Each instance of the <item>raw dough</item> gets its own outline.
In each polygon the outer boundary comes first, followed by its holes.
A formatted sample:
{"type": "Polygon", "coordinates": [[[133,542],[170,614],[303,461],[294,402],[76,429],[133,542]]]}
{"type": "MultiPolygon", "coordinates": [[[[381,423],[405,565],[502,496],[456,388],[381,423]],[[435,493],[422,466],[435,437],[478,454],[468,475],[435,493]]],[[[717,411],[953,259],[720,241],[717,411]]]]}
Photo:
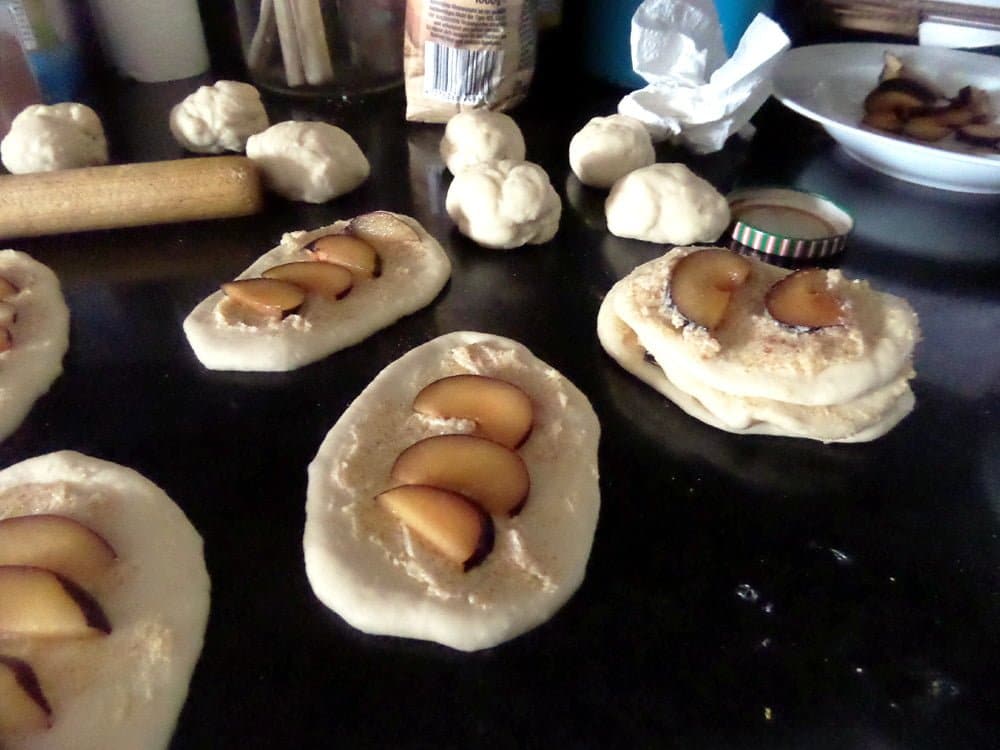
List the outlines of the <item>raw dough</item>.
{"type": "Polygon", "coordinates": [[[561,210],[561,200],[552,186],[546,173],[541,167],[531,162],[504,160],[470,166],[455,176],[446,195],[446,210],[461,232],[485,247],[508,249],[528,244],[539,244],[549,241],[557,233],[561,210]]]}
{"type": "Polygon", "coordinates": [[[0,441],[18,428],[35,401],[46,392],[62,371],[62,359],[68,347],[69,327],[69,312],[62,295],[58,279],[50,269],[24,253],[9,249],[0,251],[0,276],[13,284],[20,291],[0,304],[3,319],[0,323],[9,330],[13,345],[10,350],[0,353],[0,441]]]}
{"type": "Polygon", "coordinates": [[[525,159],[526,149],[523,135],[514,120],[506,114],[487,110],[471,110],[454,115],[448,122],[440,146],[441,156],[450,172],[455,175],[467,167],[478,164],[505,159],[519,161],[525,159]]]}
{"type": "Polygon", "coordinates": [[[188,684],[202,647],[209,607],[210,587],[200,537],[180,508],[158,487],[132,469],[65,450],[26,460],[0,472],[0,518],[41,513],[64,514],[92,528],[110,543],[119,557],[113,568],[90,591],[102,606],[113,628],[110,635],[89,639],[4,638],[3,652],[31,663],[54,713],[50,729],[15,737],[0,737],[4,750],[125,750],[166,748],[187,694],[188,684]]]}
{"type": "Polygon", "coordinates": [[[235,81],[221,80],[210,86],[201,86],[172,109],[169,120],[170,130],[180,145],[190,151],[200,153],[220,153],[227,151],[242,152],[249,137],[268,128],[269,121],[258,90],[250,84],[235,81]]]}
{"type": "Polygon", "coordinates": [[[96,112],[85,105],[77,103],[61,103],[52,105],[29,105],[13,119],[10,130],[0,143],[0,158],[9,172],[16,174],[41,172],[100,165],[108,163],[108,149],[102,125],[96,112]]]}
{"type": "Polygon", "coordinates": [[[600,506],[597,453],[600,425],[587,399],[575,386],[516,341],[482,333],[456,331],[417,347],[384,369],[343,414],[325,438],[309,468],[304,546],[307,575],[318,597],[353,626],[365,632],[430,640],[465,651],[488,648],[519,635],[549,619],[572,595],[584,577],[600,506]],[[532,487],[523,511],[513,518],[494,517],[496,536],[494,549],[481,564],[465,573],[415,539],[391,515],[374,505],[374,495],[390,487],[389,472],[398,453],[418,440],[432,435],[472,431],[471,421],[428,418],[412,411],[412,401],[421,388],[443,376],[471,372],[500,378],[519,386],[533,401],[536,422],[527,441],[518,450],[529,470],[532,487]]]}
{"type": "Polygon", "coordinates": [[[594,117],[571,139],[569,150],[569,160],[572,171],[583,184],[597,188],[610,189],[616,181],[633,170],[653,164],[655,160],[655,152],[649,133],[640,121],[624,115],[615,114],[607,117],[594,117]]]}
{"type": "Polygon", "coordinates": [[[871,440],[883,435],[911,411],[915,402],[908,381],[913,377],[912,352],[920,333],[916,316],[904,299],[872,290],[863,282],[845,280],[838,271],[828,271],[830,282],[849,304],[851,323],[810,333],[794,333],[770,319],[762,305],[767,288],[789,272],[755,260],[748,284],[734,295],[724,323],[711,334],[686,322],[662,303],[675,261],[698,248],[676,248],[663,256],[640,266],[612,287],[598,312],[598,336],[606,351],[627,369],[671,399],[687,413],[711,425],[732,432],[804,437],[829,442],[857,442],[871,440]]]}
{"type": "Polygon", "coordinates": [[[711,184],[696,175],[684,165],[660,163],[634,170],[615,183],[606,201],[605,208],[608,230],[614,235],[653,242],[682,245],[697,242],[712,242],[718,239],[729,223],[730,211],[727,201],[711,184]]]}
{"type": "Polygon", "coordinates": [[[263,132],[250,136],[246,143],[246,153],[262,171],[267,187],[287,199],[315,203],[323,203],[348,192],[359,186],[370,175],[370,164],[358,145],[348,133],[338,127],[322,122],[285,121],[275,124],[263,132]]]}
{"type": "MultiPolygon", "coordinates": [[[[300,311],[276,321],[261,321],[257,324],[231,320],[225,315],[225,293],[217,291],[197,305],[184,321],[184,331],[195,354],[205,367],[216,370],[258,371],[287,371],[303,366],[356,343],[399,319],[429,304],[444,286],[450,275],[450,261],[438,243],[412,218],[393,213],[412,239],[387,237],[374,246],[381,259],[381,275],[374,279],[357,281],[349,293],[340,300],[328,300],[310,295],[300,311]]],[[[255,278],[268,268],[284,263],[312,259],[305,246],[318,237],[343,231],[350,222],[341,221],[313,231],[297,231],[284,235],[280,245],[264,254],[242,273],[238,278],[255,278]]]]}

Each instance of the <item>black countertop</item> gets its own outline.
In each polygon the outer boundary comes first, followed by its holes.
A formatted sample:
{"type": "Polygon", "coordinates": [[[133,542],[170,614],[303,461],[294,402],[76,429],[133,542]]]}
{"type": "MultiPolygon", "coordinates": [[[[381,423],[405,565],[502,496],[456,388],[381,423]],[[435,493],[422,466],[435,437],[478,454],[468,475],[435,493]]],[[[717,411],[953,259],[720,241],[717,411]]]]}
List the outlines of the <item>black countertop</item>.
{"type": "MultiPolygon", "coordinates": [[[[723,190],[753,183],[781,183],[826,194],[854,212],[858,224],[841,263],[847,274],[908,298],[919,313],[924,335],[916,354],[916,411],[886,437],[865,445],[827,445],[792,439],[729,435],[695,421],[607,358],[595,337],[596,310],[612,283],[664,247],[612,237],[603,229],[602,194],[581,187],[568,171],[567,141],[590,116],[612,112],[618,93],[595,86],[580,100],[577,87],[540,89],[514,114],[526,134],[529,158],[545,166],[565,202],[560,233],[546,245],[504,252],[483,249],[457,234],[442,207],[447,183],[437,151],[441,127],[404,123],[399,94],[329,109],[268,100],[272,119],[322,117],[354,134],[373,164],[372,178],[355,192],[319,207],[270,199],[264,213],[249,218],[3,242],[48,263],[60,276],[73,317],[65,371],[0,450],[0,466],[65,447],[130,466],[160,485],[184,509],[202,535],[214,592],[206,642],[175,737],[173,748],[366,747],[646,747],[973,748],[997,746],[1000,615],[1000,198],[943,192],[887,178],[850,160],[819,128],[771,102],[757,115],[758,137],[703,158],[664,148],[659,159],[684,161],[723,190]],[[516,640],[483,652],[462,654],[434,644],[359,634],[318,602],[306,581],[301,548],[307,466],[325,433],[373,376],[408,349],[440,334],[464,328],[517,338],[587,393],[601,421],[601,516],[585,582],[553,620],[516,640]],[[195,304],[294,228],[311,228],[380,207],[413,215],[442,242],[454,265],[452,280],[433,304],[360,344],[295,372],[281,374],[211,373],[200,366],[184,340],[180,323],[195,304]]],[[[204,79],[165,84],[114,84],[101,107],[116,162],[182,157],[167,128],[168,109],[204,79]]]]}

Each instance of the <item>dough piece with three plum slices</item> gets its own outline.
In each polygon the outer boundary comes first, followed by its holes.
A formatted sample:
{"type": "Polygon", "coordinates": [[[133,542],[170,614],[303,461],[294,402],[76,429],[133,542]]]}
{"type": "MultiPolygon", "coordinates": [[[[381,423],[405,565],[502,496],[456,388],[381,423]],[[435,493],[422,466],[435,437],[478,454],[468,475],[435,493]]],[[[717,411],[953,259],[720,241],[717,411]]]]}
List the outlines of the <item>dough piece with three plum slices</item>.
{"type": "Polygon", "coordinates": [[[0,731],[0,747],[8,750],[123,750],[167,748],[203,644],[209,608],[210,584],[203,555],[202,540],[181,509],[158,487],[132,469],[67,450],[26,460],[0,472],[0,731]]]}
{"type": "Polygon", "coordinates": [[[37,399],[45,393],[62,371],[62,359],[68,347],[69,331],[69,311],[63,298],[58,279],[51,269],[24,253],[13,250],[1,250],[0,255],[0,441],[17,429],[37,399]]]}
{"type": "Polygon", "coordinates": [[[600,506],[597,455],[600,427],[589,401],[572,383],[516,341],[482,333],[456,331],[417,347],[384,369],[356,399],[327,434],[309,468],[304,549],[307,575],[318,598],[353,626],[367,633],[430,640],[465,652],[489,648],[519,635],[551,618],[583,582],[600,506]],[[513,488],[505,503],[496,504],[488,492],[513,488]],[[465,549],[456,554],[453,546],[430,544],[435,541],[466,541],[465,549]],[[466,519],[452,513],[451,507],[465,508],[466,519]],[[445,508],[433,517],[428,506],[445,508]]]}
{"type": "Polygon", "coordinates": [[[886,433],[911,411],[915,403],[908,381],[913,377],[912,352],[920,333],[916,315],[904,299],[875,291],[865,282],[847,280],[839,271],[814,269],[797,274],[717,248],[681,247],[639,267],[612,287],[602,304],[597,321],[598,336],[606,351],[628,370],[671,399],[687,413],[711,425],[734,433],[799,436],[827,442],[858,442],[872,440],[886,433]],[[701,304],[708,298],[718,298],[722,318],[703,324],[692,321],[692,311],[682,312],[685,292],[677,271],[682,261],[699,253],[717,253],[722,266],[716,279],[707,266],[685,276],[706,287],[690,295],[701,304]],[[803,326],[791,318],[800,312],[808,313],[823,300],[830,303],[831,320],[803,326]],[[723,278],[733,265],[741,265],[745,276],[736,282],[723,278]]]}
{"type": "Polygon", "coordinates": [[[445,285],[451,272],[450,260],[438,243],[414,218],[379,210],[312,231],[298,231],[285,234],[280,244],[260,257],[236,279],[198,304],[183,322],[184,331],[197,357],[207,369],[245,371],[287,371],[301,367],[363,340],[375,332],[431,303],[445,285]]]}

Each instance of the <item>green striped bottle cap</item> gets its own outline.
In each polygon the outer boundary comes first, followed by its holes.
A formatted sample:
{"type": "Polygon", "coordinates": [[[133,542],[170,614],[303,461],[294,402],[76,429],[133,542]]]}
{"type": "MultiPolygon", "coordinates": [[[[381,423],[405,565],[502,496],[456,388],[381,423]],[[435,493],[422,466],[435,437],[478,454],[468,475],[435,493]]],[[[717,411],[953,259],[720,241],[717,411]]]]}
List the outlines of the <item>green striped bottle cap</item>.
{"type": "Polygon", "coordinates": [[[821,195],[782,188],[748,188],[733,192],[727,198],[730,205],[732,220],[729,236],[736,249],[749,249],[765,255],[791,260],[813,260],[832,256],[842,251],[854,222],[850,214],[829,199],[821,195]]]}

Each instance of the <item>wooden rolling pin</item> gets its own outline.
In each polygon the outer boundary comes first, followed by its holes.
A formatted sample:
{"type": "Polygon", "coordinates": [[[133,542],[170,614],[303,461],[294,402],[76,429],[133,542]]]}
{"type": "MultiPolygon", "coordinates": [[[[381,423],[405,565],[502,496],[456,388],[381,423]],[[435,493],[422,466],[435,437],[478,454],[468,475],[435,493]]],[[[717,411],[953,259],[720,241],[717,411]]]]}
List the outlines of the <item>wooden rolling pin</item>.
{"type": "Polygon", "coordinates": [[[0,176],[0,239],[37,236],[59,233],[249,215],[261,209],[263,198],[260,175],[252,161],[243,156],[219,156],[156,162],[83,168],[32,174],[0,176]]]}

